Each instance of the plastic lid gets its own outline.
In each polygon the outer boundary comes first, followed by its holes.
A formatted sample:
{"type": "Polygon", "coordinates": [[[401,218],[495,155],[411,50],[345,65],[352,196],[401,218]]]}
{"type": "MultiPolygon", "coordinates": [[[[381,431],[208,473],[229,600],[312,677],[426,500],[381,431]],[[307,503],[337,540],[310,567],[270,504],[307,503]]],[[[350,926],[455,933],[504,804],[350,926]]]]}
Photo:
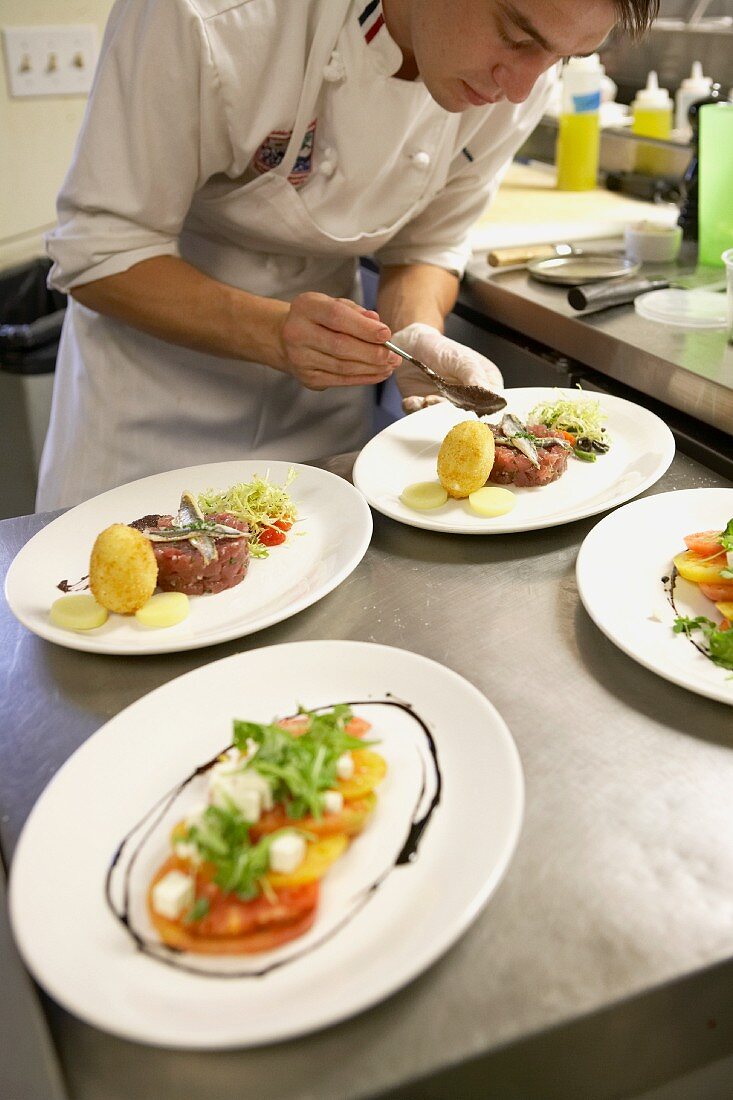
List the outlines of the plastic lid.
{"type": "Polygon", "coordinates": [[[724,329],[727,324],[726,294],[703,290],[663,289],[638,296],[635,300],[635,310],[642,317],[669,325],[692,329],[724,329]]]}
{"type": "Polygon", "coordinates": [[[648,74],[646,87],[638,91],[633,104],[643,109],[669,109],[672,104],[667,88],[660,88],[658,84],[658,79],[656,71],[651,70],[648,74]]]}
{"type": "Polygon", "coordinates": [[[712,85],[712,78],[703,75],[702,63],[696,60],[692,64],[691,74],[682,81],[680,88],[685,91],[698,92],[705,94],[709,91],[712,85]]]}
{"type": "Polygon", "coordinates": [[[564,71],[569,70],[575,72],[580,71],[589,72],[598,72],[605,73],[605,68],[600,62],[600,58],[597,52],[587,56],[574,56],[569,58],[565,64],[564,71]]]}

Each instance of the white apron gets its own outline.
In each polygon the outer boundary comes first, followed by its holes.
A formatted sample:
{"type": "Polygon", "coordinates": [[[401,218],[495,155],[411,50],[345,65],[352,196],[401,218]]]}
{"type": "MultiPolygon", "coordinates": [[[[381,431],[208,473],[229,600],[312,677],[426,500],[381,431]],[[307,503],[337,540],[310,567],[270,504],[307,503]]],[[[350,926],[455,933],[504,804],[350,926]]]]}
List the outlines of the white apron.
{"type": "MultiPolygon", "coordinates": [[[[42,461],[37,506],[38,511],[72,505],[112,487],[156,472],[208,462],[255,457],[301,461],[361,447],[370,433],[374,387],[339,387],[320,392],[307,391],[292,377],[259,364],[219,358],[169,344],[91,311],[70,298],[58,357],[51,422],[42,461]]],[[[181,236],[181,256],[212,277],[259,295],[289,300],[308,289],[350,298],[358,296],[358,256],[378,251],[424,204],[446,173],[451,142],[436,141],[445,151],[415,192],[405,194],[405,208],[388,224],[366,233],[360,232],[359,204],[354,204],[353,233],[343,237],[325,231],[311,215],[288,178],[318,104],[326,66],[341,34],[352,0],[329,0],[312,44],[292,134],[279,166],[220,196],[197,195],[181,236]]],[[[446,114],[439,129],[457,128],[459,117],[446,114]]]]}

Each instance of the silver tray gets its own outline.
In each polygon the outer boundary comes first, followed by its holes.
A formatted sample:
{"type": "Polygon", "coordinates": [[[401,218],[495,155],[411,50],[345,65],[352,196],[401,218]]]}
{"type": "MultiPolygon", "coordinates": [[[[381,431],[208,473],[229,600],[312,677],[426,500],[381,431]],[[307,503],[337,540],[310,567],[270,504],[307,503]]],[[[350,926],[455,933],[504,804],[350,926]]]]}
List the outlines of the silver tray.
{"type": "Polygon", "coordinates": [[[527,270],[531,277],[541,282],[564,285],[578,285],[635,274],[640,268],[640,262],[629,260],[622,256],[587,252],[580,255],[550,258],[532,261],[527,266],[527,270]]]}

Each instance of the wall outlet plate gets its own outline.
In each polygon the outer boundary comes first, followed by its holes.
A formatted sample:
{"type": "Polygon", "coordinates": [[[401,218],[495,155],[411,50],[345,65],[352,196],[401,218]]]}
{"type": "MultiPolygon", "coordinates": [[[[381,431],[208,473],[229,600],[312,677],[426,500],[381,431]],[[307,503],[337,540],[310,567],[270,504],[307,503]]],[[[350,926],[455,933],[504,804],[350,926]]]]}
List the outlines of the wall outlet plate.
{"type": "Polygon", "coordinates": [[[87,94],[90,90],[97,59],[97,31],[93,24],[40,26],[23,27],[13,26],[3,27],[4,57],[10,97],[30,97],[87,94]]]}

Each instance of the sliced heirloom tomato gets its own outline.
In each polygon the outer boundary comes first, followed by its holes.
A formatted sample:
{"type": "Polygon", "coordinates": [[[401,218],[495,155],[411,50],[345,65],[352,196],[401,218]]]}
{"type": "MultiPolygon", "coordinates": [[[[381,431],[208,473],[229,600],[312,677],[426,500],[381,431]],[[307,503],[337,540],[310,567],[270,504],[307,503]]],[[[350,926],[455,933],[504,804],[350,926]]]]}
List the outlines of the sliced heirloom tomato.
{"type": "Polygon", "coordinates": [[[733,581],[723,579],[715,583],[700,583],[699,586],[701,592],[709,599],[716,603],[721,602],[733,601],[733,581]]]}
{"type": "Polygon", "coordinates": [[[187,861],[171,856],[161,867],[152,880],[147,897],[149,915],[163,942],[172,947],[194,953],[211,955],[250,954],[271,950],[301,935],[310,928],[315,918],[319,894],[318,882],[312,882],[298,887],[279,889],[271,900],[263,895],[245,902],[233,894],[224,893],[211,879],[212,870],[205,865],[195,873],[195,895],[197,901],[205,899],[209,902],[209,912],[199,920],[187,922],[183,917],[173,920],[163,917],[152,906],[152,891],[157,882],[171,870],[180,870],[188,874],[194,873],[187,861]]]}
{"type": "Polygon", "coordinates": [[[386,775],[387,769],[386,762],[382,756],[367,749],[352,750],[351,754],[354,762],[354,773],[350,779],[338,780],[336,786],[343,796],[345,802],[362,798],[373,791],[386,775]]]}
{"type": "Polygon", "coordinates": [[[721,570],[726,568],[727,564],[726,554],[722,551],[716,557],[705,560],[689,550],[675,556],[673,562],[679,573],[686,580],[699,584],[714,584],[721,583],[720,576],[721,570]]]}
{"type": "Polygon", "coordinates": [[[283,828],[296,826],[304,831],[320,837],[327,837],[343,833],[348,837],[354,836],[362,831],[366,822],[376,805],[376,796],[372,793],[368,793],[362,798],[345,802],[342,810],[335,814],[323,814],[319,819],[309,816],[295,821],[288,817],[283,805],[279,804],[272,810],[265,812],[251,828],[252,840],[259,840],[262,836],[283,828]]]}
{"type": "MultiPolygon", "coordinates": [[[[309,726],[310,720],[309,715],[297,715],[279,720],[275,725],[290,732],[295,736],[299,736],[306,732],[309,726]]],[[[363,738],[372,727],[370,722],[354,715],[345,725],[345,732],[350,736],[357,738],[363,738]]]]}
{"type": "Polygon", "coordinates": [[[709,530],[691,534],[685,537],[684,541],[689,550],[700,557],[704,558],[714,556],[722,552],[722,548],[720,538],[722,531],[709,530]]]}
{"type": "Polygon", "coordinates": [[[325,874],[333,863],[341,856],[348,846],[349,838],[343,833],[326,836],[308,844],[304,860],[296,870],[289,874],[270,872],[266,875],[268,883],[276,890],[300,886],[319,881],[325,874]]]}

